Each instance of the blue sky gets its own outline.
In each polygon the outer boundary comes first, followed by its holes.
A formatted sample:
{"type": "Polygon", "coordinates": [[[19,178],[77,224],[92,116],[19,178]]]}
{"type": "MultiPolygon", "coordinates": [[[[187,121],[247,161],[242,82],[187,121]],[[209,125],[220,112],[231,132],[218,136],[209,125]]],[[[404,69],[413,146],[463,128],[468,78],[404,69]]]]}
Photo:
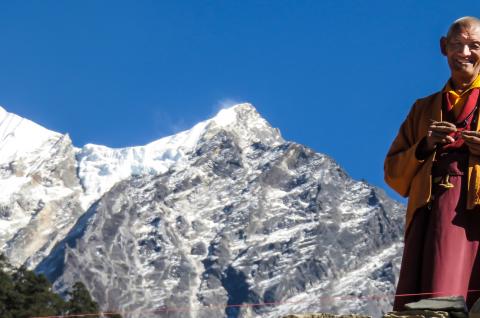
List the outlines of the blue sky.
{"type": "Polygon", "coordinates": [[[70,134],[76,146],[93,143],[116,147],[141,145],[188,128],[212,116],[223,106],[238,102],[251,102],[274,127],[278,127],[286,139],[300,143],[333,157],[350,175],[386,189],[383,179],[383,162],[386,151],[415,99],[432,93],[441,88],[449,76],[447,64],[438,47],[439,38],[456,18],[480,13],[480,1],[412,1],[344,1],[340,0],[296,1],[199,1],[88,1],[0,1],[0,104],[9,111],[30,119],[52,130],[70,134]]]}

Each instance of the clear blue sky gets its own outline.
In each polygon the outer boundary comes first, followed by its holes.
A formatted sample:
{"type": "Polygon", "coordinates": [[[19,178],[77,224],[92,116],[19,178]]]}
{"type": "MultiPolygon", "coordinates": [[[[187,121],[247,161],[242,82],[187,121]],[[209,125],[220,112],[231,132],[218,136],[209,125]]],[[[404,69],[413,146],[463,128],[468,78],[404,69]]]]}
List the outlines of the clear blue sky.
{"type": "Polygon", "coordinates": [[[70,134],[76,146],[93,143],[116,147],[144,144],[187,128],[214,115],[222,105],[234,102],[251,102],[272,125],[279,128],[286,139],[300,143],[333,157],[352,176],[384,188],[383,175],[384,155],[414,100],[440,89],[449,76],[447,65],[438,48],[438,40],[453,20],[464,15],[480,14],[480,1],[429,0],[367,1],[317,0],[265,1],[162,1],[158,0],[126,1],[66,1],[0,1],[0,104],[10,111],[32,120],[52,130],[70,134]]]}

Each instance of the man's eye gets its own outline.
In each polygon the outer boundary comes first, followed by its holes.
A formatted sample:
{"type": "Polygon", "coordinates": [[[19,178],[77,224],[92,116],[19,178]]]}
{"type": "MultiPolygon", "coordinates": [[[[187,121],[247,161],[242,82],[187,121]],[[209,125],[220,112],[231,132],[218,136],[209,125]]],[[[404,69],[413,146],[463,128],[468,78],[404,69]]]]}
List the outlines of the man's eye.
{"type": "Polygon", "coordinates": [[[476,50],[474,51],[480,50],[480,42],[471,43],[465,44],[467,43],[457,42],[450,42],[449,46],[453,49],[456,50],[461,50],[467,45],[470,50],[476,50]]]}
{"type": "Polygon", "coordinates": [[[473,50],[479,50],[480,48],[480,43],[473,43],[469,45],[469,48],[473,50]]]}

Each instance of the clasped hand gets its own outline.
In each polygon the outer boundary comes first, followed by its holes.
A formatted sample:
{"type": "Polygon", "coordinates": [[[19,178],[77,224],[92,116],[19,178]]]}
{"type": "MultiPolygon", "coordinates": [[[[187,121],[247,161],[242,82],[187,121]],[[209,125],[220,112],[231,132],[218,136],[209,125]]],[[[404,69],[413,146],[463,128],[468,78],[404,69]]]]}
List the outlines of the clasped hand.
{"type": "MultiPolygon", "coordinates": [[[[428,132],[426,139],[426,145],[427,151],[433,151],[438,145],[442,145],[452,143],[456,140],[450,134],[458,131],[455,125],[449,122],[441,121],[432,121],[429,127],[428,132]]],[[[472,155],[480,156],[480,132],[474,131],[461,131],[458,137],[463,139],[469,150],[472,155]]]]}

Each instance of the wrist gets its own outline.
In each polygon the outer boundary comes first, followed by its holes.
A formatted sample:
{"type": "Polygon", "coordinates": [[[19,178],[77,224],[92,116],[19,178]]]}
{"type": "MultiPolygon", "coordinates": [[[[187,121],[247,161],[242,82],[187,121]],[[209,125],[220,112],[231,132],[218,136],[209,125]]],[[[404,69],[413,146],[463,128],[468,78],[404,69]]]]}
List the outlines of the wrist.
{"type": "Polygon", "coordinates": [[[426,137],[424,137],[417,145],[416,152],[415,150],[415,155],[418,160],[424,160],[428,157],[435,151],[437,147],[437,143],[432,143],[430,138],[426,137]]]}
{"type": "Polygon", "coordinates": [[[424,142],[419,145],[423,147],[423,149],[421,150],[428,152],[432,152],[436,150],[438,144],[431,139],[433,138],[428,137],[424,137],[424,142]]]}

